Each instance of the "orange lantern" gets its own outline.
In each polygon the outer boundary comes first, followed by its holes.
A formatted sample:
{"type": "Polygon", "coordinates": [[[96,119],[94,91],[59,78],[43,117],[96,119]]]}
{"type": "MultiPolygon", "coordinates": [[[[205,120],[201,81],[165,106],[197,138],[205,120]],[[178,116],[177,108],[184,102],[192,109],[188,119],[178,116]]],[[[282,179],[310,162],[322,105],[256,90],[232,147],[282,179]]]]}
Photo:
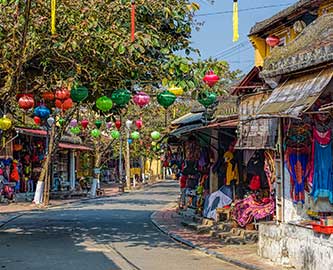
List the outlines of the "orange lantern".
{"type": "Polygon", "coordinates": [[[27,95],[23,95],[25,96],[20,97],[18,101],[19,107],[23,109],[23,110],[27,110],[33,108],[34,104],[34,99],[31,97],[27,95]]]}
{"type": "Polygon", "coordinates": [[[46,101],[50,101],[54,100],[55,96],[53,92],[45,92],[42,94],[42,98],[46,101]]]}
{"type": "Polygon", "coordinates": [[[56,91],[55,96],[57,99],[64,100],[70,97],[70,93],[67,89],[63,87],[64,88],[58,89],[56,91]]]}

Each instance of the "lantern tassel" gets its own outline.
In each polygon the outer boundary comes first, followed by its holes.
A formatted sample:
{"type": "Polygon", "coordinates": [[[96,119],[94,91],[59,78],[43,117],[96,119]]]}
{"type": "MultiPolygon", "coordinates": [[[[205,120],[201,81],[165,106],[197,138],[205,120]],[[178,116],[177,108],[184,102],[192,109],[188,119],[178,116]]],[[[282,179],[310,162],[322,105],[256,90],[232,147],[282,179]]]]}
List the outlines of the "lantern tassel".
{"type": "Polygon", "coordinates": [[[134,42],[135,40],[135,1],[133,0],[131,2],[131,41],[134,42]]]}
{"type": "Polygon", "coordinates": [[[239,37],[239,25],[238,18],[238,0],[233,0],[233,42],[234,42],[238,41],[239,37]]]}
{"type": "Polygon", "coordinates": [[[52,35],[56,34],[56,0],[51,0],[51,33],[52,35]]]}

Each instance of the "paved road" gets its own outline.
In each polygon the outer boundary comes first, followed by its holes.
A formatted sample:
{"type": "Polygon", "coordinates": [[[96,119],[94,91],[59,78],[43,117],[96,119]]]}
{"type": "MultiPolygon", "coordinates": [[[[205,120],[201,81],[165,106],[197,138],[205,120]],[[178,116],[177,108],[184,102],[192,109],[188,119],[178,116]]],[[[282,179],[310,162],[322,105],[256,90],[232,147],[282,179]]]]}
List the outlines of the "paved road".
{"type": "Polygon", "coordinates": [[[63,208],[53,209],[46,212],[32,212],[15,219],[0,230],[0,268],[7,270],[59,270],[116,270],[120,269],[147,270],[203,270],[237,270],[241,269],[183,246],[173,241],[155,228],[150,221],[150,216],[153,211],[163,207],[175,199],[178,188],[174,182],[165,182],[157,185],[147,190],[123,195],[118,197],[88,201],[63,208]]]}

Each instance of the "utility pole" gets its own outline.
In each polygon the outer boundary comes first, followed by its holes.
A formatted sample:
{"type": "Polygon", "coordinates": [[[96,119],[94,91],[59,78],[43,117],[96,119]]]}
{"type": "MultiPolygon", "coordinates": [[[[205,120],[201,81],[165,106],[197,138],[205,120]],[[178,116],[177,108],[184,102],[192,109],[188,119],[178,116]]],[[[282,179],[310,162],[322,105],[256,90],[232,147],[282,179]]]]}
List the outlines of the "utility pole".
{"type": "Polygon", "coordinates": [[[130,153],[129,136],[129,130],[127,127],[126,132],[126,184],[128,189],[131,189],[131,185],[130,168],[130,153]]]}

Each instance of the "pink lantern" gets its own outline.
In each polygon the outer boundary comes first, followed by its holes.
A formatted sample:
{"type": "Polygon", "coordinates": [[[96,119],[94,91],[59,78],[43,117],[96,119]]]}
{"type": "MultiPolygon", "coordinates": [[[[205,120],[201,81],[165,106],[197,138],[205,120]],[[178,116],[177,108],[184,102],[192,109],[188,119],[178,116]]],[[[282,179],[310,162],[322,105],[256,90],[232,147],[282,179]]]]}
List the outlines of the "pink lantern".
{"type": "Polygon", "coordinates": [[[203,79],[203,80],[209,87],[213,87],[219,80],[220,79],[219,76],[218,76],[211,70],[207,72],[203,79]]]}
{"type": "Polygon", "coordinates": [[[106,125],[107,129],[111,129],[112,127],[112,122],[107,122],[106,125]]]}
{"type": "Polygon", "coordinates": [[[136,119],[135,124],[138,130],[140,130],[143,124],[142,120],[140,119],[138,120],[137,121],[136,119]]]}
{"type": "Polygon", "coordinates": [[[122,125],[120,120],[116,120],[115,123],[116,128],[119,130],[121,128],[121,124],[122,125]]]}
{"type": "Polygon", "coordinates": [[[76,127],[78,123],[76,119],[72,119],[70,122],[70,126],[72,127],[76,127]]]}
{"type": "Polygon", "coordinates": [[[271,35],[267,37],[266,40],[266,44],[270,46],[270,47],[274,47],[278,45],[279,45],[280,42],[280,38],[279,37],[274,35],[271,35]]]}
{"type": "Polygon", "coordinates": [[[89,121],[85,119],[84,118],[81,122],[81,126],[85,129],[86,129],[89,123],[89,121]]]}
{"type": "Polygon", "coordinates": [[[140,106],[140,108],[144,107],[146,105],[150,102],[150,96],[144,92],[139,92],[133,96],[133,100],[136,105],[140,106]]]}

